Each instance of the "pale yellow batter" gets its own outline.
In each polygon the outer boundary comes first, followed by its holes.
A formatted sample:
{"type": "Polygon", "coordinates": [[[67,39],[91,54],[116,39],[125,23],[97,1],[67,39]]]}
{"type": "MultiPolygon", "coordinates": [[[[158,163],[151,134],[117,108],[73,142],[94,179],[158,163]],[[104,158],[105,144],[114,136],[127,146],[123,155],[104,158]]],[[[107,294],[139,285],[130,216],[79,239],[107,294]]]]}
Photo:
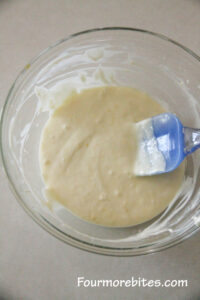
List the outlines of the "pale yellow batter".
{"type": "Polygon", "coordinates": [[[141,223],[151,219],[164,210],[177,193],[181,185],[184,174],[184,164],[171,173],[147,177],[137,177],[133,175],[134,160],[137,146],[133,123],[137,122],[163,112],[162,106],[142,92],[126,87],[100,87],[86,90],[80,93],[75,93],[66,100],[51,116],[44,129],[41,140],[40,159],[41,168],[48,195],[52,199],[56,200],[76,215],[88,221],[107,226],[127,226],[141,223]]]}

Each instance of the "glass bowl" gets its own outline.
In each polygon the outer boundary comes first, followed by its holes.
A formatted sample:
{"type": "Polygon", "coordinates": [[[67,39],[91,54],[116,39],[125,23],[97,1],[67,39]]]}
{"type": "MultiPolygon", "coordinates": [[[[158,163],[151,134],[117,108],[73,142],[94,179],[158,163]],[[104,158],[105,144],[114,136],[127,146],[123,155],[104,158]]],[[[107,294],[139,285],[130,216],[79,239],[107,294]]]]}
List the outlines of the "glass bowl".
{"type": "Polygon", "coordinates": [[[82,249],[102,254],[127,256],[145,254],[155,252],[179,243],[193,234],[199,229],[200,221],[199,178],[200,152],[198,151],[187,159],[184,181],[180,192],[164,212],[152,220],[141,225],[125,228],[108,228],[88,223],[73,215],[65,209],[55,205],[52,212],[45,204],[44,185],[40,172],[38,153],[41,131],[48,118],[48,112],[41,112],[38,108],[38,101],[34,91],[35,85],[50,88],[60,81],[86,88],[105,84],[130,86],[146,92],[151,96],[159,101],[170,111],[176,113],[185,126],[200,128],[200,87],[199,83],[200,73],[200,58],[190,50],[162,35],[139,29],[115,27],[117,28],[106,28],[94,29],[74,34],[60,41],[47,49],[27,65],[17,78],[9,92],[3,108],[1,120],[1,152],[4,169],[16,198],[30,216],[47,231],[64,242],[82,249]]]}

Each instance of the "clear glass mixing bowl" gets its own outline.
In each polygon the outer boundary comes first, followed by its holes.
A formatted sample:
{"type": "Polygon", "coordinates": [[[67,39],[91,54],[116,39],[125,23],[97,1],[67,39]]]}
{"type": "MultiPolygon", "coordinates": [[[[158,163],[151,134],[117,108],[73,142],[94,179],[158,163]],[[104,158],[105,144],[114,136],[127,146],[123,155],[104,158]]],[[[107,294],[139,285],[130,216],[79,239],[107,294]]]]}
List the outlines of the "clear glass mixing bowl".
{"type": "Polygon", "coordinates": [[[112,84],[130,86],[146,92],[154,98],[161,102],[171,111],[177,114],[185,125],[200,128],[200,58],[187,48],[161,35],[142,30],[129,28],[104,28],[90,30],[74,34],[43,51],[40,55],[27,65],[17,78],[10,90],[3,108],[1,120],[1,150],[3,165],[13,191],[18,201],[30,216],[47,231],[65,242],[85,250],[103,254],[128,256],[150,253],[172,246],[187,238],[199,229],[200,221],[199,178],[200,152],[198,151],[188,158],[185,174],[185,179],[180,193],[167,209],[162,214],[151,221],[140,225],[127,228],[108,228],[90,224],[76,217],[69,212],[58,207],[51,212],[44,204],[44,186],[39,169],[38,151],[41,131],[48,118],[48,113],[38,111],[38,101],[34,92],[35,86],[51,87],[61,80],[77,82],[77,87],[81,82],[85,88],[105,84],[112,84]]]}

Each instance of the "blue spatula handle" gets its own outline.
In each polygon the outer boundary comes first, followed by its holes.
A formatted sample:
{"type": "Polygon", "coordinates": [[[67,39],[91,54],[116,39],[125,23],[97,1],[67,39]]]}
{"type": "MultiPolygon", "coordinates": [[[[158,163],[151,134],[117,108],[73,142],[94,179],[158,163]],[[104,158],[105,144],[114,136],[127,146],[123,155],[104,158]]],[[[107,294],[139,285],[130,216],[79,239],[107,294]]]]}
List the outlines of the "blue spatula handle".
{"type": "Polygon", "coordinates": [[[186,155],[187,155],[193,152],[197,149],[200,148],[200,129],[196,129],[192,128],[184,127],[183,131],[184,133],[184,138],[185,146],[184,150],[186,155]]]}

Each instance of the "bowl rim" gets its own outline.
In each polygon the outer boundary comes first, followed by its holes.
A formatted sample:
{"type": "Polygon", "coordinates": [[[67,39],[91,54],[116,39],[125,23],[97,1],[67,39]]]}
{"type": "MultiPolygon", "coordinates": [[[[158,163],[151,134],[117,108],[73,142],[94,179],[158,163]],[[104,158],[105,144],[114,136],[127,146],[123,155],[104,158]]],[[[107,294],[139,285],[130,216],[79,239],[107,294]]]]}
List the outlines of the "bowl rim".
{"type": "Polygon", "coordinates": [[[0,158],[2,162],[3,169],[9,183],[10,188],[18,202],[32,219],[46,231],[60,240],[79,249],[98,254],[114,256],[136,256],[155,253],[179,244],[200,230],[200,227],[194,225],[187,230],[182,234],[177,235],[176,237],[167,242],[163,242],[155,246],[154,242],[152,245],[138,247],[122,248],[102,246],[83,241],[63,232],[52,224],[40,214],[38,215],[31,210],[25,203],[17,190],[8,170],[5,157],[2,140],[4,119],[6,110],[13,91],[19,82],[21,85],[20,79],[29,71],[30,67],[53,48],[63,43],[76,37],[95,32],[104,31],[129,31],[142,33],[153,36],[177,46],[189,54],[199,62],[200,62],[200,57],[193,51],[176,41],[162,34],[147,30],[138,28],[126,27],[114,27],[99,27],[82,31],[68,35],[67,37],[59,40],[43,50],[28,63],[17,76],[10,89],[9,90],[0,114],[0,158]],[[156,248],[150,249],[153,244],[156,248]]]}

